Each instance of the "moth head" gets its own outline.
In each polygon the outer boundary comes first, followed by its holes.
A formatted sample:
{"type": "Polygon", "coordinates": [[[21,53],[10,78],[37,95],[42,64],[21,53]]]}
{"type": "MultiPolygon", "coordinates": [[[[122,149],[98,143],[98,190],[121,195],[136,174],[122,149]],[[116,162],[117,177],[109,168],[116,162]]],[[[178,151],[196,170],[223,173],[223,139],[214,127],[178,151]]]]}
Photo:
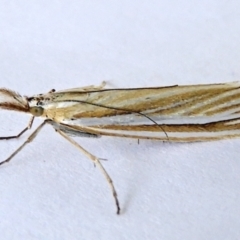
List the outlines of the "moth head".
{"type": "Polygon", "coordinates": [[[38,106],[33,106],[35,107],[30,107],[29,111],[33,116],[37,117],[42,115],[44,111],[44,109],[42,107],[38,106]]]}

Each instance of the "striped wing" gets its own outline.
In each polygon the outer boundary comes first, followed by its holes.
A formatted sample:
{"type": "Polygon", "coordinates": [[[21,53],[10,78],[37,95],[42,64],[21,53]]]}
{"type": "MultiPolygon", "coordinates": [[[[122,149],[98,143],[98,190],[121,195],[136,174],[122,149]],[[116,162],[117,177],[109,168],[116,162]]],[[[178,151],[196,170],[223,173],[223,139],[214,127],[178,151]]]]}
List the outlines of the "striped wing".
{"type": "Polygon", "coordinates": [[[197,85],[175,86],[152,88],[122,89],[108,89],[93,91],[80,92],[76,89],[58,92],[54,93],[50,103],[46,101],[41,103],[48,118],[77,130],[102,135],[157,139],[171,141],[201,141],[235,137],[240,137],[240,85],[237,81],[232,83],[204,85],[197,85]]]}

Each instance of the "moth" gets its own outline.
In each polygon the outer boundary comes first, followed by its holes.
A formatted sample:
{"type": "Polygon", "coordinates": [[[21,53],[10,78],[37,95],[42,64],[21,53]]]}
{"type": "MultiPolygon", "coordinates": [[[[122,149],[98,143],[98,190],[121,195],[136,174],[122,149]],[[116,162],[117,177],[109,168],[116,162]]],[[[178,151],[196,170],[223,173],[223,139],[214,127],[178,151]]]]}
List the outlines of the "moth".
{"type": "Polygon", "coordinates": [[[29,123],[25,129],[15,136],[1,137],[0,140],[18,138],[24,133],[31,128],[33,121],[35,117],[41,117],[43,121],[30,135],[24,143],[4,161],[0,162],[0,165],[8,162],[21,150],[36,137],[45,124],[49,124],[63,137],[71,143],[91,159],[95,165],[99,167],[110,186],[115,202],[118,215],[120,212],[120,206],[115,188],[112,180],[102,165],[101,160],[79,145],[72,137],[88,137],[97,138],[102,136],[123,137],[141,139],[147,139],[176,142],[185,142],[208,141],[240,137],[240,83],[236,82],[213,84],[187,85],[178,85],[162,87],[109,89],[105,88],[105,81],[100,86],[90,86],[59,91],[52,90],[45,94],[40,94],[29,97],[23,96],[14,91],[4,88],[0,88],[0,108],[27,113],[31,115],[29,123]]]}

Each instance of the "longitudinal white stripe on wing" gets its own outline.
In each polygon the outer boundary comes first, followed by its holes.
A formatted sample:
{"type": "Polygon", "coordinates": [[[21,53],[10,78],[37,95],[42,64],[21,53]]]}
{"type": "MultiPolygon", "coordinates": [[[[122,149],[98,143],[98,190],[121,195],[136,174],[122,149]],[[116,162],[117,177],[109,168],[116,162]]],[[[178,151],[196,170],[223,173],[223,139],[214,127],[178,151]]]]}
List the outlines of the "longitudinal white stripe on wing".
{"type": "MultiPolygon", "coordinates": [[[[234,103],[235,105],[240,104],[240,99],[230,101],[226,102],[222,101],[227,97],[233,97],[237,94],[239,94],[239,89],[235,90],[233,90],[226,92],[221,93],[215,96],[211,96],[211,98],[209,98],[205,99],[205,95],[200,95],[194,96],[190,98],[169,104],[167,102],[164,106],[153,108],[155,109],[150,109],[143,112],[145,114],[152,114],[156,112],[159,112],[163,110],[171,109],[171,115],[191,115],[192,111],[195,111],[194,115],[196,116],[199,115],[203,115],[207,114],[212,111],[221,109],[224,107],[230,106],[234,103]],[[178,109],[178,107],[185,105],[189,103],[195,103],[186,108],[182,108],[178,109]],[[208,105],[209,107],[206,109],[200,109],[203,107],[208,105]],[[198,112],[195,110],[199,109],[199,111],[198,112]]],[[[240,107],[236,107],[235,111],[240,109],[240,107]]],[[[172,97],[175,95],[170,93],[172,97]]],[[[180,94],[180,90],[178,94],[180,94]]]]}
{"type": "MultiPolygon", "coordinates": [[[[236,90],[226,93],[223,93],[216,97],[213,97],[210,102],[210,100],[209,99],[209,103],[207,102],[208,105],[210,103],[212,104],[210,108],[203,111],[203,114],[206,113],[213,111],[219,110],[223,108],[228,107],[234,104],[235,105],[240,104],[240,99],[238,98],[237,100],[233,99],[232,101],[226,101],[228,102],[221,101],[226,97],[234,97],[235,93],[236,95],[236,90]]],[[[236,105],[236,109],[240,109],[239,105],[238,108],[236,105]]],[[[238,91],[239,93],[239,90],[238,91]]]]}
{"type": "Polygon", "coordinates": [[[233,120],[229,122],[225,123],[225,125],[232,125],[239,124],[240,123],[240,119],[236,119],[238,120],[233,120]]]}
{"type": "Polygon", "coordinates": [[[79,104],[75,102],[68,102],[64,101],[66,102],[56,102],[49,104],[47,104],[43,106],[45,110],[46,109],[55,109],[62,108],[66,108],[79,104]]]}
{"type": "Polygon", "coordinates": [[[155,122],[160,125],[165,124],[165,125],[170,124],[203,124],[212,122],[216,122],[231,119],[240,118],[240,113],[229,115],[231,114],[220,113],[222,114],[218,114],[211,116],[199,116],[195,117],[177,116],[168,116],[151,117],[152,121],[143,116],[137,115],[136,114],[122,115],[108,117],[96,118],[83,118],[70,121],[68,119],[63,121],[63,123],[71,125],[89,126],[98,125],[113,125],[111,124],[120,125],[127,125],[131,126],[138,125],[152,125],[156,124],[153,122],[155,122]]]}
{"type": "Polygon", "coordinates": [[[103,129],[102,131],[98,129],[92,128],[88,128],[90,129],[100,133],[98,134],[104,133],[101,135],[110,135],[112,134],[120,136],[129,137],[149,138],[153,138],[165,141],[172,141],[185,142],[214,140],[219,139],[235,137],[240,136],[240,130],[221,131],[219,132],[168,132],[167,135],[163,132],[159,131],[160,132],[140,131],[142,132],[136,131],[112,130],[108,129],[103,129]]]}

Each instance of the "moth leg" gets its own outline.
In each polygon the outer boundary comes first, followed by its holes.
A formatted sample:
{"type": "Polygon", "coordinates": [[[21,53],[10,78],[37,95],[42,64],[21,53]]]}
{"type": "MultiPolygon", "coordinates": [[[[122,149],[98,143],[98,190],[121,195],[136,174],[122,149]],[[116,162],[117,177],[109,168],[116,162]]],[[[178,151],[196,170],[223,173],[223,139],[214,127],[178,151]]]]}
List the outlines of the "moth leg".
{"type": "Polygon", "coordinates": [[[106,85],[107,84],[106,81],[101,81],[103,82],[99,85],[95,86],[96,85],[91,85],[80,88],[78,88],[82,90],[85,91],[100,90],[104,88],[106,85]]]}
{"type": "Polygon", "coordinates": [[[24,133],[28,130],[31,129],[34,119],[34,117],[33,115],[30,119],[30,120],[26,128],[25,128],[18,134],[14,136],[0,137],[0,140],[7,140],[11,139],[18,138],[24,133]]]}
{"type": "Polygon", "coordinates": [[[19,152],[29,143],[32,142],[37,135],[44,125],[45,125],[46,121],[43,122],[43,123],[38,126],[35,130],[22,145],[16,150],[5,160],[1,162],[0,161],[0,165],[1,165],[8,162],[19,152]]]}
{"type": "Polygon", "coordinates": [[[114,198],[117,209],[117,214],[121,213],[120,212],[120,207],[117,195],[117,193],[114,186],[113,182],[109,175],[102,165],[99,158],[98,158],[90,153],[82,147],[76,142],[71,138],[63,132],[61,130],[57,130],[58,133],[71,143],[81,151],[89,158],[93,161],[93,162],[101,171],[109,184],[110,187],[114,198]]]}

